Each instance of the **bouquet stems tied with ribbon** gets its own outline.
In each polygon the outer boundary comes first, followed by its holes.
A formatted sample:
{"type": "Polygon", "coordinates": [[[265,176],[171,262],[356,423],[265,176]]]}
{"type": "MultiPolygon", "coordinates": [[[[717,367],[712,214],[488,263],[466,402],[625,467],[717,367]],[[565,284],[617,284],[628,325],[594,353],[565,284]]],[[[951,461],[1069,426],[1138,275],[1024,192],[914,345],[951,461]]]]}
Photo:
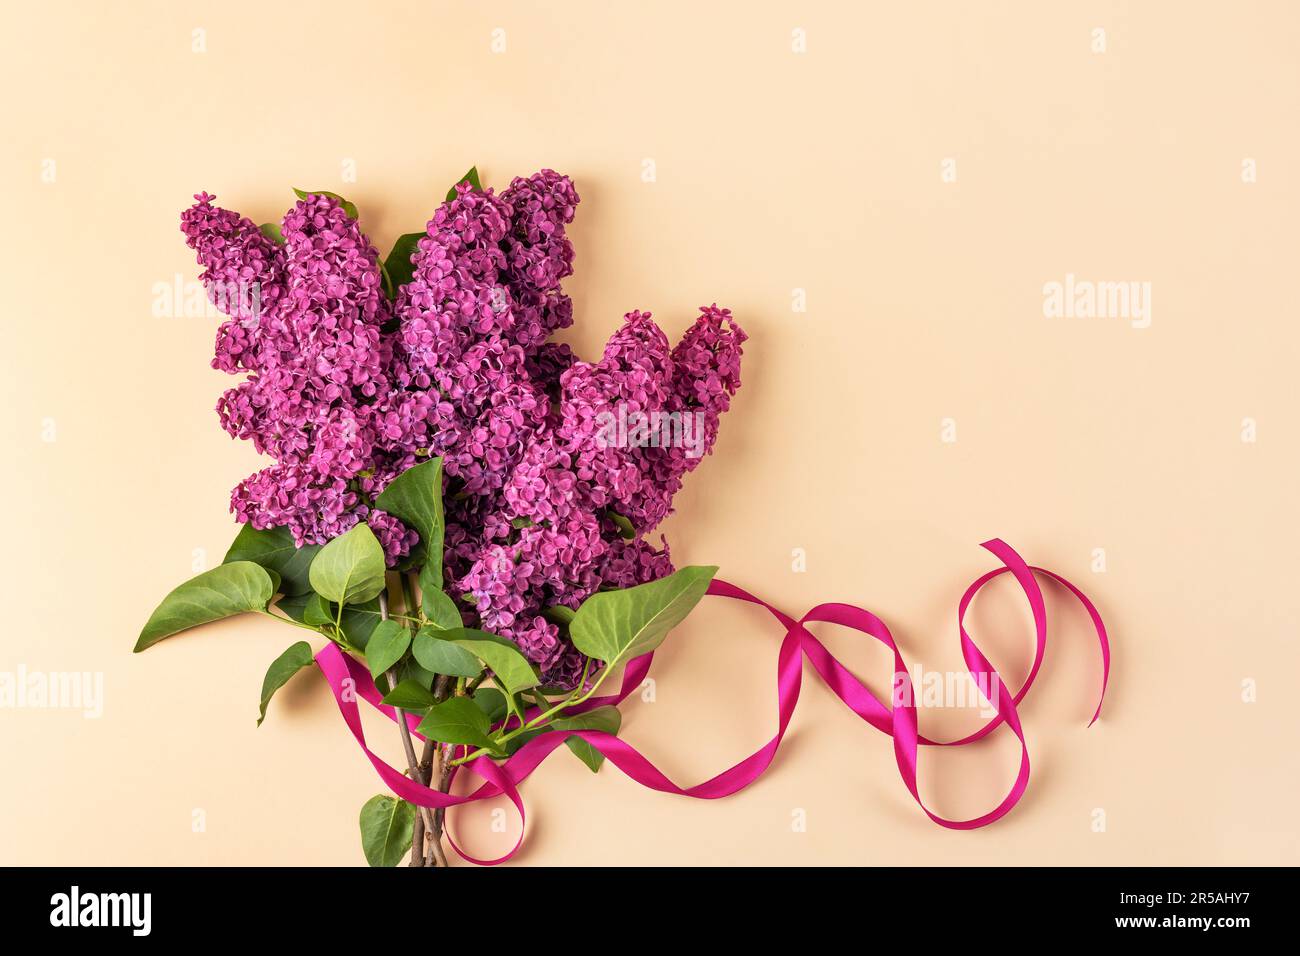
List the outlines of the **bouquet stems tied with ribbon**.
{"type": "MultiPolygon", "coordinates": [[[[648,313],[629,312],[597,362],[582,362],[551,334],[572,324],[572,305],[560,282],[572,273],[573,247],[565,232],[579,199],[570,179],[546,169],[494,193],[472,168],[449,192],[421,233],[403,235],[383,260],[359,226],[356,206],[331,192],[302,190],[281,222],[257,225],[200,194],[182,216],[182,231],[198,259],[209,298],[228,316],[218,329],[214,367],[245,376],[216,406],[223,428],[275,460],[233,489],[230,506],[242,526],[223,563],[172,590],[143,627],[137,652],[193,626],[250,611],[325,640],[325,651],[363,666],[367,688],[398,725],[409,782],[446,795],[457,767],[484,758],[503,761],[539,735],[553,734],[595,772],[605,757],[578,733],[618,734],[619,709],[590,703],[612,674],[655,648],[705,594],[716,568],[674,568],[665,541],[658,548],[643,537],[666,517],[683,478],[712,450],[721,417],[738,387],[743,332],[725,309],[707,306],[674,347],[648,313]]],[[[394,865],[409,849],[411,866],[444,865],[445,809],[380,794],[360,810],[362,846],[371,865],[394,865]]],[[[271,663],[261,692],[259,725],[275,692],[318,656],[311,642],[295,642],[271,663]]]]}

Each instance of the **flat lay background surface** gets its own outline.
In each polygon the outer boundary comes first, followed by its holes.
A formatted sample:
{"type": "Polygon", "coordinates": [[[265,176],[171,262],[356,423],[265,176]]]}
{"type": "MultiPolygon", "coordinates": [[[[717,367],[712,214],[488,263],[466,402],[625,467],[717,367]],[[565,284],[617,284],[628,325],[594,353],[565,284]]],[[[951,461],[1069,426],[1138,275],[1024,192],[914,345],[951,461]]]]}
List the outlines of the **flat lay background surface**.
{"type": "MultiPolygon", "coordinates": [[[[71,709],[0,708],[0,863],[363,864],[356,813],[383,786],[353,744],[317,674],[300,674],[254,727],[263,671],[296,636],[264,619],[229,620],[132,656],[138,628],[169,588],[221,558],[235,531],[227,494],[260,460],[220,431],[212,406],[231,379],[209,368],[216,319],[158,312],[159,289],[198,278],[177,217],[199,189],[260,222],[281,217],[297,186],[345,194],[381,250],[424,223],[449,185],[476,162],[489,186],[550,166],[577,180],[575,326],[561,336],[591,358],[627,310],[649,309],[674,339],[704,303],[728,305],[749,334],[741,389],[712,458],[690,477],[664,530],[678,564],[705,563],[792,613],[832,599],[864,605],[889,622],[914,670],[961,670],[954,607],[966,584],[997,563],[977,546],[994,535],[1090,592],[1112,628],[1114,672],[1104,717],[1088,731],[1101,665],[1085,617],[1049,589],[1051,634],[1040,681],[1022,707],[1034,771],[1023,804],[994,827],[960,834],[933,826],[900,783],[891,746],[809,677],[785,747],[760,783],[725,801],[695,801],[647,792],[608,766],[596,777],[562,750],[523,786],[531,813],[522,864],[1300,863],[1296,826],[1298,614],[1296,217],[1300,209],[1300,9],[1289,3],[542,3],[49,3],[5,6],[0,41],[4,206],[3,482],[7,624],[0,636],[0,671],[102,673],[102,716],[71,709]],[[1045,285],[1137,282],[1128,314],[1051,316],[1045,285]]],[[[761,745],[774,732],[777,625],[758,613],[708,598],[656,656],[653,699],[627,702],[623,735],[682,784],[700,782],[761,745]]],[[[1013,780],[1020,750],[1005,730],[975,746],[922,754],[922,795],[939,814],[970,818],[996,805],[1013,780]]],[[[997,581],[970,612],[971,633],[1015,686],[1027,672],[1033,640],[1023,599],[997,581]]],[[[482,806],[455,818],[463,843],[486,854],[513,842],[514,816],[482,806]]],[[[858,634],[819,632],[881,694],[889,688],[890,658],[858,634]]],[[[929,707],[920,716],[923,734],[958,737],[980,725],[977,708],[929,707]]],[[[376,719],[370,737],[397,760],[397,736],[376,719]]]]}

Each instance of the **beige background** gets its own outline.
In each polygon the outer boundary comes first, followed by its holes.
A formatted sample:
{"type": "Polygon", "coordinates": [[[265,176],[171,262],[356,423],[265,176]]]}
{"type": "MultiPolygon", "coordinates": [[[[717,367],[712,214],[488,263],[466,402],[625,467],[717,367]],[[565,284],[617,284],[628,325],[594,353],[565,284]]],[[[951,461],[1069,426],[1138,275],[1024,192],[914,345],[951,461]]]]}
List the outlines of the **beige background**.
{"type": "MultiPolygon", "coordinates": [[[[714,455],[690,480],[666,529],[680,563],[708,563],[794,612],[826,599],[865,604],[890,622],[914,667],[960,668],[953,607],[964,586],[993,563],[976,545],[994,534],[1091,591],[1113,628],[1115,674],[1104,720],[1085,732],[1100,664],[1080,613],[1057,599],[1043,680],[1023,709],[1035,769],[1025,801],[996,827],[958,834],[931,825],[899,782],[888,739],[864,726],[810,679],[786,747],[760,784],[723,802],[693,801],[646,792],[610,767],[595,777],[562,753],[528,781],[527,864],[1297,863],[1296,619],[1297,313],[1295,292],[1300,16],[1290,3],[867,4],[529,3],[490,4],[8,3],[0,36],[4,203],[3,491],[5,607],[0,668],[104,673],[103,718],[62,710],[0,710],[0,863],[361,864],[356,811],[382,785],[355,749],[316,674],[300,675],[255,729],[257,695],[267,662],[296,636],[260,618],[218,624],[132,657],[138,626],[196,558],[217,563],[233,534],[228,489],[259,464],[251,448],[222,434],[211,407],[229,379],[208,368],[216,321],[153,315],[154,284],[197,276],[177,215],[200,188],[261,222],[281,215],[295,185],[343,192],[381,248],[427,220],[435,199],[473,162],[492,186],[549,165],[578,181],[576,327],[563,336],[591,355],[628,309],[651,309],[674,336],[702,302],[729,304],[750,334],[742,389],[714,455]],[[1065,278],[1152,282],[1152,321],[1044,318],[1042,286],[1065,278]],[[792,549],[805,549],[807,572],[792,572],[792,549]],[[1244,159],[1257,161],[1258,182],[1242,182],[1244,159]],[[940,441],[943,419],[955,421],[957,442],[940,441]]],[[[675,633],[655,664],[656,701],[626,704],[626,736],[682,783],[698,782],[752,750],[773,731],[776,628],[761,616],[712,601],[675,633]]],[[[997,802],[1015,772],[1014,739],[922,757],[923,792],[939,812],[971,817],[997,802]]],[[[1023,602],[997,587],[972,615],[973,631],[1009,676],[1023,676],[1031,644],[1023,602]]],[[[826,635],[876,688],[888,686],[888,659],[850,634],[826,635]]],[[[482,811],[459,818],[467,843],[486,852],[503,840],[482,811]]],[[[924,712],[921,730],[942,735],[975,727],[971,711],[924,712]]],[[[374,732],[396,759],[396,737],[377,721],[374,732]]]]}

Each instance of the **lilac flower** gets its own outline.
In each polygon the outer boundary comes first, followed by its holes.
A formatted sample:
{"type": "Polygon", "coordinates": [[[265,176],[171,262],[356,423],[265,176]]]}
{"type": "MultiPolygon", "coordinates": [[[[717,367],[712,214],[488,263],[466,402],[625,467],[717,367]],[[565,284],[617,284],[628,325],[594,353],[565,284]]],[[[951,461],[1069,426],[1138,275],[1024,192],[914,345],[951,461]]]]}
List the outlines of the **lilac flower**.
{"type": "MultiPolygon", "coordinates": [[[[720,416],[729,409],[731,398],[740,387],[741,346],[749,336],[732,320],[730,309],[720,309],[715,305],[701,308],[701,316],[673,350],[672,359],[674,369],[673,390],[683,409],[702,411],[705,417],[704,441],[706,453],[711,453],[717,434],[720,416]]],[[[700,458],[696,457],[684,464],[685,470],[690,471],[698,465],[700,458]]]]}
{"type": "Polygon", "coordinates": [[[650,582],[673,573],[674,569],[666,540],[661,537],[662,550],[658,550],[643,539],[625,540],[621,539],[611,542],[602,561],[599,571],[603,586],[617,588],[627,588],[650,582]]]}
{"type": "Polygon", "coordinates": [[[609,443],[606,432],[610,419],[635,413],[643,414],[673,411],[680,405],[673,390],[673,366],[669,342],[648,313],[633,312],[626,315],[624,325],[609,339],[599,364],[576,363],[561,377],[562,419],[555,438],[574,458],[574,473],[589,490],[590,504],[597,508],[610,508],[629,520],[639,533],[652,529],[667,515],[681,475],[670,468],[658,476],[654,475],[659,449],[609,443]]]}
{"type": "Polygon", "coordinates": [[[182,214],[180,225],[188,246],[196,251],[199,265],[205,267],[201,277],[211,301],[224,309],[232,317],[218,329],[215,367],[228,372],[253,368],[255,359],[251,353],[258,345],[255,334],[260,314],[273,308],[282,293],[282,266],[275,243],[264,235],[252,221],[231,211],[212,206],[213,195],[203,192],[195,195],[196,203],[182,214]]]}
{"type": "Polygon", "coordinates": [[[408,533],[375,514],[350,480],[372,468],[377,448],[418,429],[419,401],[388,405],[391,390],[385,372],[391,364],[391,345],[379,331],[392,312],[381,291],[376,251],[336,199],[314,195],[298,202],[282,221],[283,247],[269,239],[247,219],[213,206],[206,192],[182,215],[182,230],[206,267],[203,280],[208,284],[245,280],[261,282],[260,310],[252,312],[239,300],[218,336],[216,366],[230,372],[249,371],[248,379],[224,393],[217,407],[222,426],[234,437],[251,440],[258,451],[273,456],[279,464],[250,477],[233,492],[232,509],[238,518],[262,528],[281,524],[291,529],[299,543],[320,543],[370,516],[392,564],[409,551],[408,533]]]}
{"type": "Polygon", "coordinates": [[[359,519],[356,509],[358,497],[343,479],[323,478],[298,465],[276,464],[260,471],[241,482],[232,493],[231,508],[239,520],[259,529],[283,526],[292,531],[297,545],[321,544],[353,527],[359,519]]]}
{"type": "Polygon", "coordinates": [[[443,458],[445,522],[443,564],[447,592],[459,600],[465,622],[514,640],[552,686],[574,687],[589,664],[545,611],[556,606],[575,608],[598,590],[637,586],[673,572],[669,549],[622,537],[616,514],[643,535],[664,520],[683,478],[715,444],[719,421],[740,384],[741,347],[746,337],[726,310],[708,306],[674,348],[648,313],[629,312],[595,363],[584,362],[549,336],[572,323],[572,304],[560,284],[573,270],[573,245],[566,232],[579,200],[569,178],[544,170],[497,193],[461,184],[454,199],[437,208],[412,258],[413,274],[391,304],[383,293],[378,253],[337,199],[313,194],[294,205],[281,222],[282,245],[268,238],[248,219],[214,205],[204,192],[182,216],[182,230],[198,258],[210,296],[230,317],[219,329],[214,367],[247,377],[222,395],[217,408],[223,429],[275,460],[233,490],[230,505],[237,518],[258,528],[287,527],[299,546],[324,543],[364,520],[374,530],[391,568],[412,552],[419,536],[373,502],[400,473],[432,456],[443,458]],[[693,442],[608,442],[608,417],[631,412],[687,416],[700,427],[693,442]],[[229,296],[230,287],[257,289],[254,296],[229,296]]]}
{"type": "Polygon", "coordinates": [[[526,372],[533,385],[553,400],[558,400],[560,392],[560,378],[578,359],[567,343],[545,343],[526,357],[526,372]]]}
{"type": "Polygon", "coordinates": [[[515,340],[529,350],[540,346],[552,333],[573,324],[571,300],[560,292],[560,281],[572,273],[574,250],[565,228],[573,219],[579,198],[570,179],[546,168],[528,179],[516,178],[502,196],[511,208],[511,229],[505,243],[507,254],[506,280],[515,298],[515,340]]]}

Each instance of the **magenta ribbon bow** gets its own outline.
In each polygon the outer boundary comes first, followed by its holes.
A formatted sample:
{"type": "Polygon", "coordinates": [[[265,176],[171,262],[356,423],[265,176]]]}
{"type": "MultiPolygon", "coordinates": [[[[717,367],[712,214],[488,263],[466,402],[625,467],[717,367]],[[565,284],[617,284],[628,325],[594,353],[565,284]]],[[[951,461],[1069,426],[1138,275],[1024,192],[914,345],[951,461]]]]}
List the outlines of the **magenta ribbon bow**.
{"type": "MultiPolygon", "coordinates": [[[[976,732],[955,741],[935,741],[918,734],[916,708],[909,693],[892,708],[884,704],[848,670],[804,626],[811,621],[837,624],[872,636],[893,651],[896,680],[906,679],[907,667],[886,625],[868,610],[841,603],[818,604],[798,621],[735,585],[715,578],[706,593],[761,605],[787,629],[778,654],[777,679],[778,730],[774,737],[757,751],[707,781],[689,788],[679,787],[627,742],[603,731],[552,731],[536,736],[500,765],[485,755],[463,766],[484,781],[474,792],[460,796],[433,790],[389,765],[367,747],[356,699],[362,698],[395,721],[397,711],[385,705],[366,668],[331,642],[315,657],[332,690],[342,716],[361,747],[391,791],[412,804],[443,809],[505,794],[521,815],[520,836],[508,854],[493,860],[479,860],[459,849],[448,830],[448,839],[459,856],[475,864],[494,865],[512,858],[522,845],[526,811],[517,786],[570,736],[580,737],[636,782],[655,790],[704,800],[730,796],[760,778],[775,756],[798,701],[802,679],[802,660],[806,657],[828,688],[865,722],[893,738],[896,762],[904,783],[922,810],[938,825],[954,829],[973,829],[991,824],[1010,811],[1026,791],[1030,770],[1028,749],[1017,709],[1040,670],[1046,645],[1046,608],[1034,574],[1053,579],[1075,596],[1091,616],[1099,640],[1103,663],[1100,699],[1089,726],[1099,717],[1110,670],[1110,648],[1101,614],[1082,591],[1055,572],[1027,565],[1010,546],[996,538],[982,544],[1004,564],[974,581],[959,601],[958,620],[963,658],[978,687],[996,690],[996,715],[976,732]],[[1018,776],[1006,796],[993,810],[970,820],[948,820],[929,810],[919,796],[917,784],[918,745],[961,746],[984,738],[1005,722],[1022,744],[1018,776]],[[1032,609],[1036,636],[1035,660],[1023,685],[1014,697],[964,628],[964,614],[978,590],[1004,572],[1014,575],[1032,609]]],[[[571,708],[570,714],[619,703],[641,687],[654,655],[648,653],[627,663],[619,692],[571,708]]],[[[420,717],[407,713],[408,724],[414,732],[420,717]]]]}

